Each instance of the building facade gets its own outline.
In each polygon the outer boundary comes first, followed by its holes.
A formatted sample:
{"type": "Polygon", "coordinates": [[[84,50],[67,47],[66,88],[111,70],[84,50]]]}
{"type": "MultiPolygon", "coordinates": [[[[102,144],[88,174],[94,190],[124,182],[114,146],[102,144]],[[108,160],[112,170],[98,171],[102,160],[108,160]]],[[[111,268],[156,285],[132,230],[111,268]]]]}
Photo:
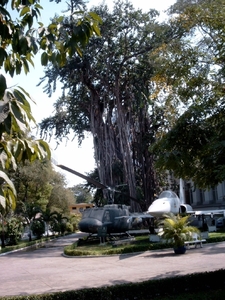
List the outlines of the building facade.
{"type": "Polygon", "coordinates": [[[186,181],[184,185],[185,191],[186,203],[191,205],[194,209],[216,209],[214,210],[221,209],[225,209],[225,181],[221,183],[217,186],[207,190],[203,190],[198,188],[194,186],[193,182],[189,181],[186,181]]]}

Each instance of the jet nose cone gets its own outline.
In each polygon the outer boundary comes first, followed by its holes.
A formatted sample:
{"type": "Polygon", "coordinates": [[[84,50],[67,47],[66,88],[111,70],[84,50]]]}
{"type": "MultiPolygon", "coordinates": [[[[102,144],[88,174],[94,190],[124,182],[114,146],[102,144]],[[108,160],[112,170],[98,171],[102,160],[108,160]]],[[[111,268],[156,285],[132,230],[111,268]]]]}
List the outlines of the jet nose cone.
{"type": "Polygon", "coordinates": [[[159,217],[170,212],[170,206],[169,202],[162,199],[158,200],[155,200],[150,206],[148,210],[148,213],[153,216],[155,217],[159,217]]]}
{"type": "Polygon", "coordinates": [[[156,208],[157,209],[151,208],[149,208],[148,213],[153,216],[156,217],[160,216],[165,212],[160,210],[159,210],[156,208]]]}

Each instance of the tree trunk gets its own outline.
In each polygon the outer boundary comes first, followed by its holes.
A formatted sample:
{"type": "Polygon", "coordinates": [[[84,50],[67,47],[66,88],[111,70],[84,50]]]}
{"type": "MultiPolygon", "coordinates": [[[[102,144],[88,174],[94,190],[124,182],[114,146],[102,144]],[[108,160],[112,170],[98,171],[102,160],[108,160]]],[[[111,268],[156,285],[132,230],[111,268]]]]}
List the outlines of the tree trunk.
{"type": "MultiPolygon", "coordinates": [[[[117,112],[117,123],[119,139],[120,141],[121,151],[123,154],[123,164],[124,168],[125,182],[127,182],[129,189],[130,196],[135,199],[136,199],[136,184],[135,175],[132,157],[133,154],[130,146],[132,137],[131,136],[129,122],[127,125],[127,117],[128,111],[124,110],[121,101],[119,91],[120,90],[119,85],[119,79],[117,79],[115,85],[116,102],[117,112]]],[[[141,208],[139,203],[131,199],[130,204],[132,213],[133,212],[141,212],[141,208]]]]}
{"type": "Polygon", "coordinates": [[[1,247],[4,248],[5,248],[5,233],[2,229],[1,234],[1,247]]]}

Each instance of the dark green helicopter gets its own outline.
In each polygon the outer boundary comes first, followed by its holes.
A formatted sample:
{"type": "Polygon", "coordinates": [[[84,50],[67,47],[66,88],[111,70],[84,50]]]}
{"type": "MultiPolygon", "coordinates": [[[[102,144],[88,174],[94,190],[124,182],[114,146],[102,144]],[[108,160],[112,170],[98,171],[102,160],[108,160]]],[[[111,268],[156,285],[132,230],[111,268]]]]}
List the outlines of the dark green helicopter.
{"type": "Polygon", "coordinates": [[[57,165],[58,167],[84,179],[93,184],[98,188],[103,189],[107,189],[109,192],[109,204],[105,205],[102,207],[96,207],[85,209],[82,215],[82,218],[78,225],[80,231],[91,234],[98,234],[100,230],[105,229],[107,232],[107,234],[122,233],[126,233],[130,230],[134,229],[146,219],[153,218],[147,213],[131,213],[128,206],[119,204],[114,204],[114,197],[115,189],[110,188],[95,180],[63,165],[57,165]]]}

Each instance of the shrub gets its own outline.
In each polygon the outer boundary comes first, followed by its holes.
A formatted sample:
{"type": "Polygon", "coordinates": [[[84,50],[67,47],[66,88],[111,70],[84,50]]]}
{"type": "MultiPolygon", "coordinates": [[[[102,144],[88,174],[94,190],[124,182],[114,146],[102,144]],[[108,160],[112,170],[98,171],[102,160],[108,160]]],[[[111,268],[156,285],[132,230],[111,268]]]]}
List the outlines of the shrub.
{"type": "Polygon", "coordinates": [[[40,219],[35,219],[37,220],[34,220],[31,226],[31,229],[34,235],[38,237],[36,238],[41,238],[42,236],[45,232],[45,225],[44,221],[40,219]]]}
{"type": "Polygon", "coordinates": [[[73,225],[71,223],[67,222],[66,225],[66,230],[68,233],[72,233],[73,231],[73,225]]]}
{"type": "Polygon", "coordinates": [[[23,230],[23,225],[20,219],[15,217],[11,217],[7,222],[6,231],[6,238],[8,238],[8,245],[17,245],[19,241],[21,238],[23,230]]]}

